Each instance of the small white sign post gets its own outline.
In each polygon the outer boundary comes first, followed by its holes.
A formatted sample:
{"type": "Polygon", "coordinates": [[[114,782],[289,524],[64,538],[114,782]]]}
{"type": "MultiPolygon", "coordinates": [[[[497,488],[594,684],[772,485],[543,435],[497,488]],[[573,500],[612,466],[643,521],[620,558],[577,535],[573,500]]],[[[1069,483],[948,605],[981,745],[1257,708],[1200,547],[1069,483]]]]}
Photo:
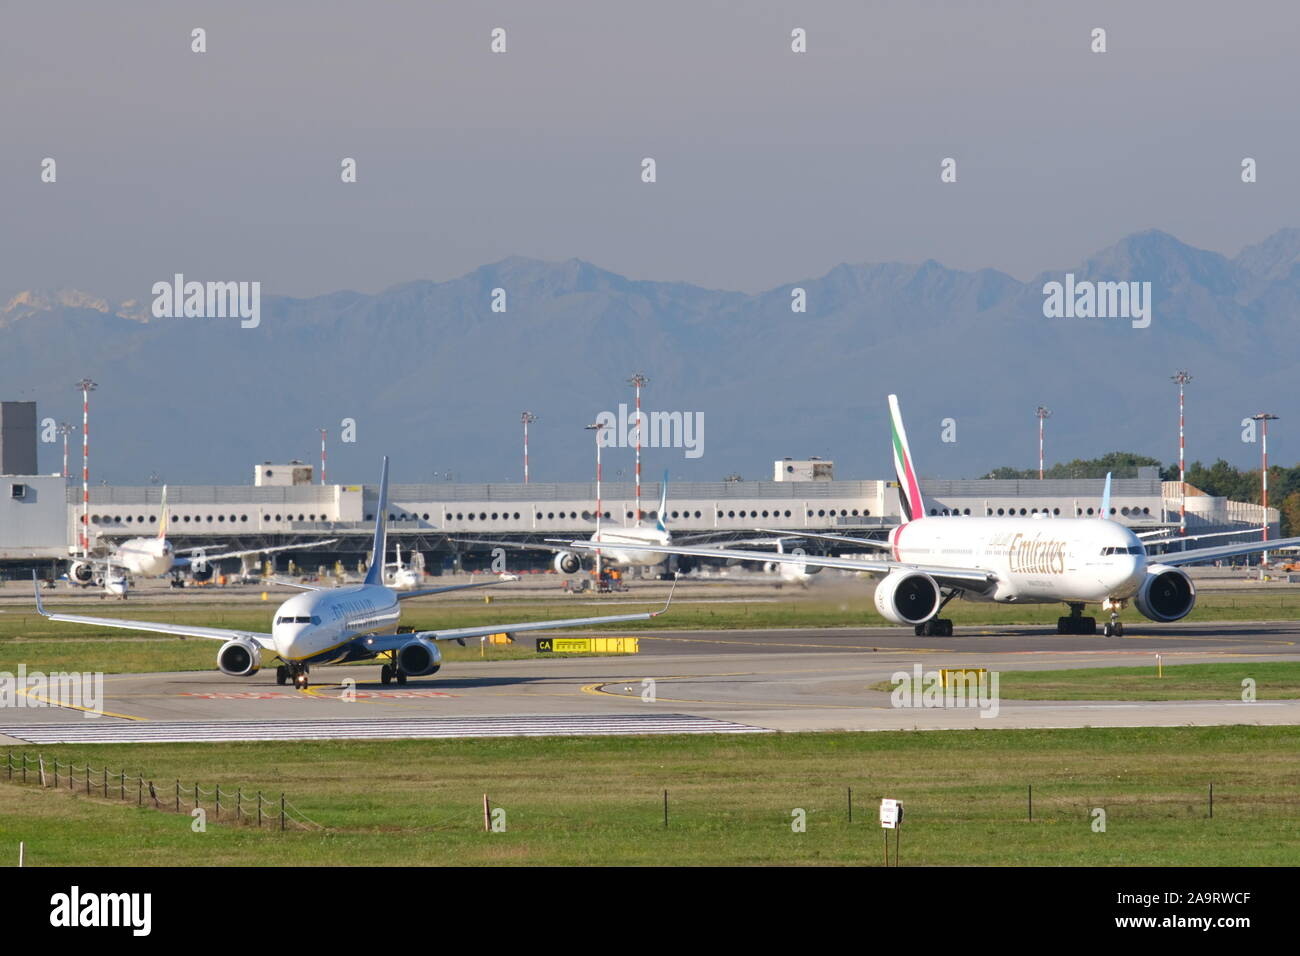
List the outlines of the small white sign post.
{"type": "Polygon", "coordinates": [[[888,838],[888,831],[891,829],[895,830],[896,837],[895,846],[895,866],[898,862],[899,852],[899,843],[904,814],[904,807],[899,801],[891,799],[882,799],[880,807],[880,822],[884,839],[885,866],[889,867],[888,838]]]}

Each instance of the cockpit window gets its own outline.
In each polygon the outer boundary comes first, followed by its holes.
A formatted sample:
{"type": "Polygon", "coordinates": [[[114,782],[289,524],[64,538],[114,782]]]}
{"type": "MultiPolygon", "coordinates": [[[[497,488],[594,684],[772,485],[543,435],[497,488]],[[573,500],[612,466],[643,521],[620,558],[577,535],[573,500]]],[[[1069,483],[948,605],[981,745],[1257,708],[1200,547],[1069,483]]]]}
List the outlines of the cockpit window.
{"type": "Polygon", "coordinates": [[[321,620],[317,616],[283,616],[278,619],[276,623],[281,624],[302,623],[319,624],[321,620]]]}
{"type": "Polygon", "coordinates": [[[1141,546],[1117,547],[1104,547],[1101,552],[1102,556],[1107,556],[1124,554],[1133,555],[1139,555],[1143,553],[1141,546]]]}

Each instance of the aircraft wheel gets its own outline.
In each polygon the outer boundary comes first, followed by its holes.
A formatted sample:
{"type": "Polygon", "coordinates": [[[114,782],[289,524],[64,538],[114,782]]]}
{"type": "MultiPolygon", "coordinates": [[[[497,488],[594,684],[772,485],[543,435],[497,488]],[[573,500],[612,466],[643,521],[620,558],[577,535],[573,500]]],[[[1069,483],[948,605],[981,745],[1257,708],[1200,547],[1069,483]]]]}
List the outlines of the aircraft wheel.
{"type": "Polygon", "coordinates": [[[288,681],[288,668],[282,664],[276,667],[276,679],[277,685],[285,685],[288,681]]]}
{"type": "Polygon", "coordinates": [[[407,682],[407,675],[399,670],[396,673],[396,680],[399,685],[405,685],[407,682]]]}
{"type": "Polygon", "coordinates": [[[385,685],[390,684],[393,678],[393,672],[392,667],[388,664],[383,664],[381,668],[381,683],[385,685]]]}
{"type": "Polygon", "coordinates": [[[1114,628],[1110,623],[1106,623],[1103,629],[1103,633],[1105,637],[1110,637],[1114,636],[1114,628]]]}
{"type": "Polygon", "coordinates": [[[915,625],[914,630],[915,636],[927,636],[928,630],[928,622],[915,625]]]}
{"type": "Polygon", "coordinates": [[[1114,636],[1118,637],[1122,637],[1124,633],[1123,623],[1116,623],[1113,628],[1114,632],[1114,636]]]}

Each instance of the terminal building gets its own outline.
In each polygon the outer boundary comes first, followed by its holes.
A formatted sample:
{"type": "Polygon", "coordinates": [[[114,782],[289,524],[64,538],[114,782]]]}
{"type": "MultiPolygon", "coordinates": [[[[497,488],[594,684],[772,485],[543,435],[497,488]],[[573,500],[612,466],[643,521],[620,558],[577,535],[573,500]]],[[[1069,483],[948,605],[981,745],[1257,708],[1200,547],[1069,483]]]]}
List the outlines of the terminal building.
{"type": "MultiPolygon", "coordinates": [[[[295,556],[306,569],[341,561],[350,567],[368,559],[378,488],[359,484],[313,484],[313,467],[296,462],[255,464],[252,485],[169,485],[169,537],[178,549],[217,546],[246,549],[338,538],[338,543],[295,556]]],[[[430,571],[459,566],[474,568],[488,564],[492,541],[530,542],[590,536],[596,528],[594,483],[467,484],[441,482],[390,486],[389,536],[407,552],[421,552],[430,571]]],[[[761,528],[881,537],[900,522],[896,483],[883,480],[836,480],[829,460],[775,461],[772,481],[681,482],[670,485],[664,522],[676,537],[710,534],[719,542],[748,537],[761,528]]],[[[47,565],[74,552],[82,517],[80,481],[15,472],[35,470],[37,433],[34,403],[3,403],[0,414],[0,462],[15,463],[0,479],[0,562],[11,568],[47,565]]],[[[922,480],[921,487],[932,515],[1084,517],[1099,513],[1104,482],[1099,479],[1041,480],[980,480],[922,480]]],[[[161,514],[161,486],[91,486],[87,526],[92,549],[102,551],[127,538],[157,533],[161,514]]],[[[1161,481],[1155,468],[1113,482],[1110,518],[1141,532],[1177,526],[1180,484],[1161,481]]],[[[1187,498],[1188,533],[1234,530],[1256,534],[1264,518],[1262,507],[1191,492],[1187,498]]],[[[603,523],[633,524],[636,507],[632,483],[606,483],[602,487],[603,523]]],[[[643,484],[642,506],[649,521],[657,518],[660,484],[643,484]]],[[[512,567],[549,567],[551,554],[541,551],[510,560],[512,567]]],[[[1270,536],[1277,536],[1278,512],[1269,508],[1270,536]]],[[[855,550],[835,545],[836,554],[855,550]]]]}

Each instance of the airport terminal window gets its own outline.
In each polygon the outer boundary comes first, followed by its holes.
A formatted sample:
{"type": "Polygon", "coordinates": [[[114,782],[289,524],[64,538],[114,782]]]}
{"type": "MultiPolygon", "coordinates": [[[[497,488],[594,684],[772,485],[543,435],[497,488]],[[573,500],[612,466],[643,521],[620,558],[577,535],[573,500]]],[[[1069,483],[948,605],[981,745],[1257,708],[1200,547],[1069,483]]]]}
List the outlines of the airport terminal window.
{"type": "Polygon", "coordinates": [[[1059,507],[1053,509],[1053,514],[1055,515],[1059,515],[1060,511],[1059,507]]]}
{"type": "Polygon", "coordinates": [[[492,520],[498,520],[498,513],[493,512],[491,515],[492,520]]]}
{"type": "Polygon", "coordinates": [[[971,512],[969,508],[966,508],[964,514],[968,516],[972,513],[971,512]]]}
{"type": "Polygon", "coordinates": [[[520,518],[520,513],[516,512],[512,515],[515,520],[519,520],[520,518]]]}
{"type": "Polygon", "coordinates": [[[1090,517],[1094,514],[1094,510],[1091,506],[1087,509],[1087,513],[1090,517]]]}
{"type": "Polygon", "coordinates": [[[213,519],[213,516],[209,515],[206,518],[207,522],[211,523],[213,519]]]}
{"type": "Polygon", "coordinates": [[[817,513],[818,517],[824,517],[825,513],[824,509],[819,509],[817,513]]]}
{"type": "Polygon", "coordinates": [[[487,516],[486,513],[479,513],[479,520],[486,520],[487,516]]]}
{"type": "Polygon", "coordinates": [[[1004,509],[1000,507],[997,511],[998,516],[1003,516],[1004,514],[1004,509]]]}
{"type": "MultiPolygon", "coordinates": [[[[694,516],[698,519],[702,517],[701,512],[697,510],[694,516]]],[[[788,511],[787,514],[788,516],[788,511]]]]}
{"type": "Polygon", "coordinates": [[[935,516],[937,514],[937,510],[933,508],[930,509],[930,514],[931,516],[935,516]]]}
{"type": "Polygon", "coordinates": [[[156,520],[156,516],[151,515],[148,519],[150,523],[155,523],[157,519],[156,520]]]}
{"type": "Polygon", "coordinates": [[[852,515],[854,516],[858,516],[858,509],[853,509],[852,511],[852,515]]]}
{"type": "Polygon", "coordinates": [[[735,512],[733,511],[729,511],[728,513],[728,517],[733,518],[735,517],[735,512]]]}

